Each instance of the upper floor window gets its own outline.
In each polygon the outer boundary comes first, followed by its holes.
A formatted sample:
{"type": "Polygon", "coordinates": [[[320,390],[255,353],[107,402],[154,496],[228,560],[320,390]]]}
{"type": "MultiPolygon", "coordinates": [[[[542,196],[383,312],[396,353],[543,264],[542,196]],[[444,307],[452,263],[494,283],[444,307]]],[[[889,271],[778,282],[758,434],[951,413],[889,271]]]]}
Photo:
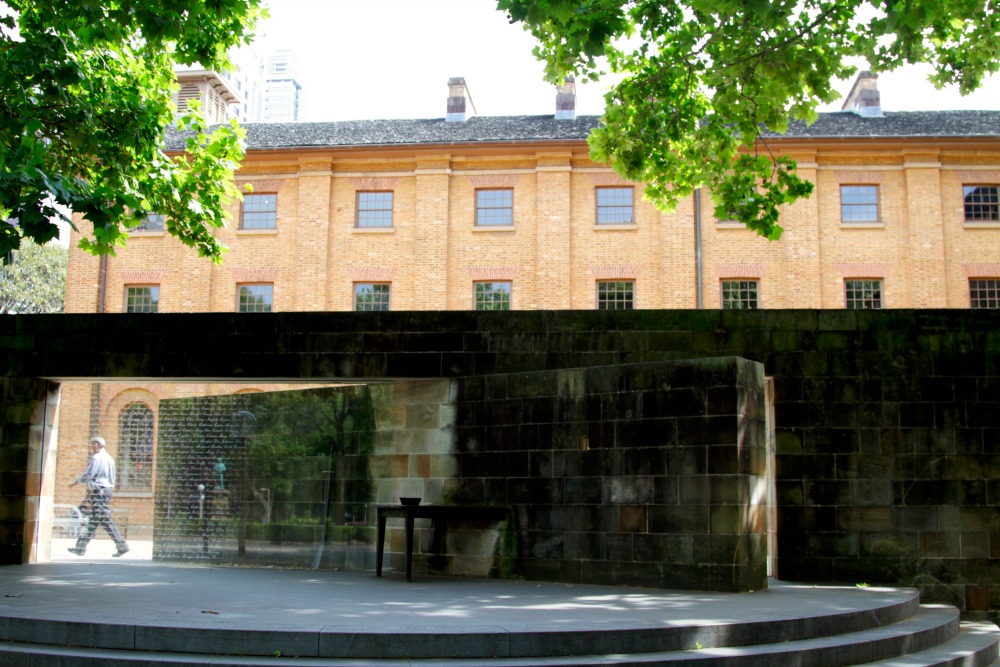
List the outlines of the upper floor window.
{"type": "Polygon", "coordinates": [[[634,189],[630,187],[598,187],[596,191],[596,199],[597,213],[596,220],[597,224],[630,224],[634,223],[633,208],[633,195],[634,189]]]}
{"type": "Polygon", "coordinates": [[[758,281],[754,280],[725,280],[721,282],[721,295],[722,309],[758,309],[758,281]]]}
{"type": "Polygon", "coordinates": [[[478,311],[489,310],[511,310],[511,282],[475,282],[475,308],[478,311]]]}
{"type": "Polygon", "coordinates": [[[599,281],[597,284],[597,304],[598,310],[630,310],[634,308],[634,281],[599,281]]]}
{"type": "Polygon", "coordinates": [[[357,192],[357,208],[356,227],[393,227],[393,192],[357,192]]]}
{"type": "Polygon", "coordinates": [[[974,309],[995,309],[1000,308],[1000,280],[996,279],[969,279],[970,301],[970,307],[974,309]]]}
{"type": "Polygon", "coordinates": [[[1000,186],[994,185],[972,185],[963,187],[965,222],[1000,222],[1000,186]]]}
{"type": "Polygon", "coordinates": [[[872,185],[841,185],[841,210],[843,223],[879,223],[879,187],[872,185]]]}
{"type": "Polygon", "coordinates": [[[359,312],[366,311],[388,311],[390,304],[390,283],[356,283],[354,286],[354,298],[355,306],[354,310],[359,312]]]}
{"type": "Polygon", "coordinates": [[[163,214],[153,213],[148,213],[145,217],[133,231],[163,231],[165,224],[165,217],[163,214]]]}
{"type": "Polygon", "coordinates": [[[159,286],[126,286],[125,301],[125,312],[130,313],[154,313],[158,312],[159,291],[159,286]]]}
{"type": "Polygon", "coordinates": [[[476,191],[476,214],[475,225],[480,226],[509,226],[513,224],[513,189],[484,189],[476,191]]]}
{"type": "Polygon", "coordinates": [[[847,309],[879,309],[883,308],[882,299],[882,281],[867,279],[847,279],[845,283],[845,304],[847,309]]]}
{"type": "Polygon", "coordinates": [[[121,489],[150,490],[152,486],[154,424],[153,414],[149,407],[142,403],[131,403],[120,413],[119,424],[118,483],[121,489]]]}
{"type": "Polygon", "coordinates": [[[242,208],[240,228],[245,230],[254,229],[275,229],[277,216],[277,194],[248,194],[244,196],[242,208]]]}
{"type": "Polygon", "coordinates": [[[272,308],[273,294],[273,284],[242,284],[238,285],[237,296],[237,308],[238,312],[271,312],[272,308]]]}

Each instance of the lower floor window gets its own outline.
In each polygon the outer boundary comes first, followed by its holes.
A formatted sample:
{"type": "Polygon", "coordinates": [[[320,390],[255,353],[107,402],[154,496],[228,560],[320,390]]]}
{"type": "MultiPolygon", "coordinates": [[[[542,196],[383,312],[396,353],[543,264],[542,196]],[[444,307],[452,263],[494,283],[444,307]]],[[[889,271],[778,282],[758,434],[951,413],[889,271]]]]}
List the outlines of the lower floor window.
{"type": "Polygon", "coordinates": [[[118,460],[119,486],[123,489],[148,489],[152,488],[154,418],[152,411],[144,403],[132,403],[121,413],[119,423],[119,453],[118,460]]]}
{"type": "Polygon", "coordinates": [[[599,281],[597,284],[597,304],[598,310],[629,310],[634,308],[634,281],[599,281]]]}
{"type": "Polygon", "coordinates": [[[238,312],[271,312],[273,295],[273,285],[269,284],[256,284],[252,285],[238,285],[238,312]]]}
{"type": "Polygon", "coordinates": [[[356,283],[354,286],[354,311],[388,311],[390,303],[390,283],[356,283]]]}
{"type": "Polygon", "coordinates": [[[154,313],[158,312],[159,291],[159,286],[127,286],[125,299],[126,301],[125,311],[129,313],[154,313]]]}
{"type": "Polygon", "coordinates": [[[863,280],[851,279],[845,281],[845,304],[847,309],[882,309],[882,280],[863,280]]]}
{"type": "Polygon", "coordinates": [[[721,284],[721,297],[723,309],[758,309],[758,281],[754,280],[724,280],[721,284]]]}
{"type": "Polygon", "coordinates": [[[995,309],[1000,308],[1000,280],[996,279],[969,279],[970,301],[970,307],[974,309],[995,309]]]}
{"type": "Polygon", "coordinates": [[[511,282],[477,282],[475,285],[475,308],[477,311],[488,310],[511,310],[511,282]]]}

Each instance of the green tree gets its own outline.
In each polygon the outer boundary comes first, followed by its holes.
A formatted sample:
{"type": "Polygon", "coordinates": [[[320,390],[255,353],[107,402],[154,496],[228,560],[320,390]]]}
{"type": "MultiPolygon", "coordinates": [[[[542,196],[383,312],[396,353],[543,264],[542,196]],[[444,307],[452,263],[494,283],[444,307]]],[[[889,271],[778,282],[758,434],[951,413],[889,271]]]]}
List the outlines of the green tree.
{"type": "Polygon", "coordinates": [[[12,252],[9,262],[0,268],[0,314],[29,314],[61,312],[63,308],[68,254],[68,249],[56,241],[40,245],[29,241],[22,243],[20,249],[12,252]]]}
{"type": "Polygon", "coordinates": [[[82,240],[80,246],[96,254],[111,253],[126,242],[127,232],[151,212],[166,214],[166,230],[203,255],[219,261],[224,249],[210,230],[226,224],[226,204],[239,194],[232,177],[244,153],[241,131],[233,124],[209,132],[203,119],[193,112],[177,121],[182,129],[190,130],[185,157],[171,160],[162,150],[164,130],[175,121],[172,96],[175,63],[218,69],[227,66],[227,49],[250,40],[261,0],[4,0],[11,11],[0,17],[0,221],[0,256],[18,247],[24,237],[43,243],[57,237],[61,206],[81,214],[94,225],[93,235],[82,240]]]}
{"type": "Polygon", "coordinates": [[[810,194],[814,186],[796,175],[794,162],[769,152],[766,134],[785,132],[792,120],[815,121],[819,105],[837,98],[832,82],[853,75],[852,57],[866,58],[874,72],[888,71],[905,63],[930,62],[936,69],[931,79],[936,85],[955,84],[966,94],[979,86],[986,75],[1000,69],[1000,7],[995,0],[909,0],[905,2],[866,0],[499,0],[498,7],[514,22],[521,22],[540,41],[534,53],[546,63],[546,76],[555,82],[574,72],[594,80],[605,66],[623,78],[607,93],[604,123],[589,137],[593,158],[610,164],[624,178],[647,183],[646,197],[667,211],[702,184],[712,190],[718,217],[738,219],[767,238],[779,239],[778,206],[810,194]]]}

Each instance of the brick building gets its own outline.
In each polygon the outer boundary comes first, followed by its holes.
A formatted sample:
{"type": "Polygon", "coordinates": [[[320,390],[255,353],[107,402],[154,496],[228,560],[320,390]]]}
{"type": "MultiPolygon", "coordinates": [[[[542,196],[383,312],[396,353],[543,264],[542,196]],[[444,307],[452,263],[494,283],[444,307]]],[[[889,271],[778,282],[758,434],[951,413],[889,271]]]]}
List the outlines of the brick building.
{"type": "MultiPolygon", "coordinates": [[[[783,209],[781,241],[770,242],[732,221],[716,219],[708,193],[693,196],[671,213],[660,212],[642,198],[642,184],[625,182],[608,167],[590,160],[586,137],[599,118],[574,115],[572,83],[559,90],[554,116],[475,117],[465,81],[451,79],[446,119],[248,125],[248,152],[237,181],[253,187],[243,203],[232,206],[233,225],[217,234],[230,249],[222,265],[212,265],[163,231],[163,220],[152,217],[116,257],[98,258],[73,250],[70,255],[65,312],[346,311],[350,310],[814,308],[997,308],[1000,301],[1000,111],[881,112],[872,77],[860,77],[842,112],[822,114],[814,125],[794,124],[786,135],[769,138],[770,151],[797,159],[800,174],[817,185],[813,196],[783,209]]],[[[124,461],[126,448],[140,460],[143,438],[155,440],[156,403],[168,395],[259,389],[253,386],[205,388],[152,385],[64,385],[61,443],[84,443],[88,429],[108,434],[109,450],[124,461]]],[[[70,470],[61,465],[61,480],[83,463],[68,457],[70,470]]],[[[136,490],[132,495],[140,507],[152,491],[136,490]]],[[[167,148],[180,149],[182,140],[172,137],[167,148]]]]}

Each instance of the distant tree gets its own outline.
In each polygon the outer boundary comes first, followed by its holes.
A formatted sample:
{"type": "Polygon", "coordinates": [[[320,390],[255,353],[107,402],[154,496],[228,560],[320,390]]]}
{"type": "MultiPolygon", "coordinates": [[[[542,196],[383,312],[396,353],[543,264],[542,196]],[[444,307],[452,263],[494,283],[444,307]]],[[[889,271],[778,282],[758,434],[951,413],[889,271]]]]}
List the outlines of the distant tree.
{"type": "Polygon", "coordinates": [[[226,223],[226,204],[239,194],[232,177],[243,155],[242,135],[234,123],[209,133],[198,113],[187,114],[178,123],[190,132],[185,157],[171,160],[162,150],[164,130],[175,120],[172,97],[175,64],[223,68],[228,49],[249,40],[258,15],[259,0],[3,0],[0,11],[0,257],[17,248],[24,237],[42,243],[58,237],[56,221],[67,207],[93,223],[93,236],[82,239],[81,247],[96,254],[113,253],[116,247],[124,245],[128,229],[137,226],[148,212],[166,214],[166,231],[217,262],[225,249],[210,231],[226,223]]]}
{"type": "Polygon", "coordinates": [[[24,314],[55,313],[63,310],[68,252],[66,247],[57,242],[39,245],[29,241],[22,243],[19,249],[12,252],[8,263],[0,268],[0,314],[24,314]]]}
{"type": "Polygon", "coordinates": [[[647,183],[646,197],[667,211],[702,184],[714,193],[717,217],[737,219],[767,238],[779,239],[778,206],[810,194],[814,186],[798,177],[793,160],[771,154],[764,136],[769,132],[784,133],[792,120],[815,121],[818,106],[838,97],[832,83],[855,73],[848,58],[864,57],[875,72],[889,71],[905,63],[930,62],[936,69],[930,80],[937,85],[957,84],[964,94],[978,88],[986,75],[1000,70],[1000,7],[995,0],[793,0],[498,0],[498,9],[507,13],[512,22],[521,22],[540,42],[534,53],[546,63],[546,77],[557,81],[574,72],[592,80],[600,74],[603,56],[610,71],[624,77],[608,94],[603,126],[593,132],[589,141],[594,159],[612,164],[617,173],[630,180],[647,183]]]}

